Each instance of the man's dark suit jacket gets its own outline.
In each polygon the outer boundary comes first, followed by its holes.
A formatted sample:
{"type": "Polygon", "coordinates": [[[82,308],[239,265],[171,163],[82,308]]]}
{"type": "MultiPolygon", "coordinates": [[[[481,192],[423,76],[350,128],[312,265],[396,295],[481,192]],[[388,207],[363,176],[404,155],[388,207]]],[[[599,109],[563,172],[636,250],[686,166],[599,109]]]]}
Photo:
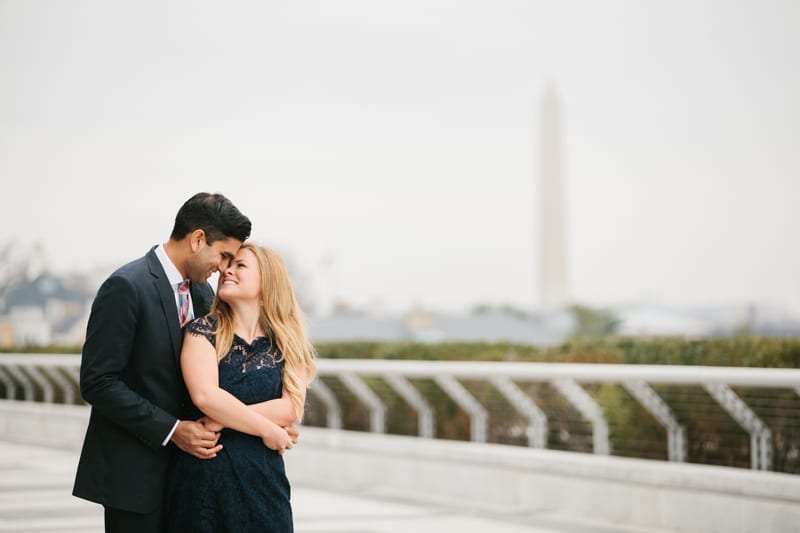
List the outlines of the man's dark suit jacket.
{"type": "MultiPolygon", "coordinates": [[[[73,491],[74,495],[112,508],[139,513],[149,513],[163,503],[170,449],[176,449],[173,444],[162,445],[189,399],[180,371],[179,356],[183,339],[173,290],[155,253],[155,246],[145,256],[118,269],[101,286],[93,303],[82,353],[80,384],[83,397],[93,407],[79,463],[73,491]]],[[[214,294],[208,285],[192,284],[191,293],[195,317],[207,314],[214,294]]]]}

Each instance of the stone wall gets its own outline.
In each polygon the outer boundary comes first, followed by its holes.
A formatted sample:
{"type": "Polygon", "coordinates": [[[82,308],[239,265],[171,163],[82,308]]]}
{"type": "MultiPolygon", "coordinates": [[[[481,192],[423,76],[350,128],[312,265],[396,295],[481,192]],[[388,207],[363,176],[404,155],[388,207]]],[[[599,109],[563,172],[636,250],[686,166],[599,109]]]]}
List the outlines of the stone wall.
{"type": "MultiPolygon", "coordinates": [[[[800,520],[800,476],[730,468],[600,456],[490,444],[425,439],[303,427],[300,444],[286,455],[287,470],[291,483],[419,501],[432,501],[449,505],[513,514],[519,518],[555,516],[657,530],[730,533],[796,531],[800,520]]],[[[73,448],[80,447],[88,417],[87,407],[7,401],[0,401],[0,439],[13,442],[73,448]]]]}

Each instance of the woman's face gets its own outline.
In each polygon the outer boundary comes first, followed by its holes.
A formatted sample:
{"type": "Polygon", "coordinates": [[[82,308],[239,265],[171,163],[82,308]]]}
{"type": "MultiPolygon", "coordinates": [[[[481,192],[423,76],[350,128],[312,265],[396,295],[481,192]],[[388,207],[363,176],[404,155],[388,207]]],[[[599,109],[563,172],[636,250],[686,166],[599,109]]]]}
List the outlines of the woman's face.
{"type": "Polygon", "coordinates": [[[255,255],[250,249],[241,248],[220,275],[217,292],[221,300],[229,303],[233,300],[247,301],[252,300],[257,301],[261,299],[261,275],[259,265],[255,255]]]}

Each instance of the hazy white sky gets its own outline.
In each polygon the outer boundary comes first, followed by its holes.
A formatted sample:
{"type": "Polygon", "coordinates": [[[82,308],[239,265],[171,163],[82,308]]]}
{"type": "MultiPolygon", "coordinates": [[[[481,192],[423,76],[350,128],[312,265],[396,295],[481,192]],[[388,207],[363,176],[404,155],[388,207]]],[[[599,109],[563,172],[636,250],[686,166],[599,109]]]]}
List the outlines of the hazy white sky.
{"type": "Polygon", "coordinates": [[[464,309],[482,301],[534,307],[538,302],[536,213],[539,99],[550,82],[562,100],[571,298],[598,306],[641,300],[697,305],[761,302],[782,305],[800,313],[800,208],[800,3],[792,1],[493,1],[141,2],[0,0],[0,241],[42,242],[58,272],[121,264],[168,237],[176,210],[194,191],[223,191],[254,221],[254,239],[278,247],[305,271],[322,307],[335,295],[359,305],[379,301],[391,310],[417,303],[440,309],[464,309]]]}

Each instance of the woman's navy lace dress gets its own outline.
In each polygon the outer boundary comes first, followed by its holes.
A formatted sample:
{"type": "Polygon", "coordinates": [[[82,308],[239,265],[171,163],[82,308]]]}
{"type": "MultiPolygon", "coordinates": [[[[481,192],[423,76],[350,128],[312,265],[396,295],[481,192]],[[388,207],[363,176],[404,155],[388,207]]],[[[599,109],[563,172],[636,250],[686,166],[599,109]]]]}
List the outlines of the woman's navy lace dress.
{"type": "MultiPolygon", "coordinates": [[[[282,456],[265,446],[261,438],[224,428],[220,438],[223,448],[214,459],[201,460],[182,452],[175,453],[171,466],[167,499],[167,531],[200,533],[221,532],[291,532],[293,528],[289,486],[282,456]]],[[[280,354],[267,337],[259,337],[250,344],[235,335],[231,350],[219,363],[219,385],[247,405],[282,397],[282,363],[277,363],[280,354]]],[[[186,326],[190,334],[202,336],[215,345],[216,319],[208,316],[197,319],[186,326]]],[[[194,419],[203,414],[195,409],[194,419]]]]}

